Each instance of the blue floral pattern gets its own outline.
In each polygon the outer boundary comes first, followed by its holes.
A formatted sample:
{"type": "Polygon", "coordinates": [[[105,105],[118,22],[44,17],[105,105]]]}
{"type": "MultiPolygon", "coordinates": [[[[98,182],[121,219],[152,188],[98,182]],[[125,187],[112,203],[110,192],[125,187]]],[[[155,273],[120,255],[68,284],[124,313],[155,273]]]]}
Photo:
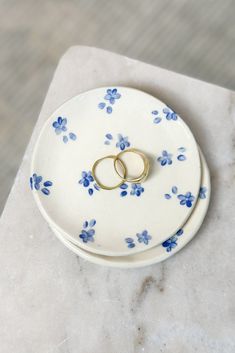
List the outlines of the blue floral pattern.
{"type": "Polygon", "coordinates": [[[150,240],[152,239],[151,235],[149,235],[147,230],[142,231],[141,233],[137,233],[138,242],[141,243],[145,243],[143,244],[148,245],[149,241],[150,240]]]}
{"type": "Polygon", "coordinates": [[[114,89],[107,89],[106,93],[104,97],[104,100],[108,101],[108,102],[110,105],[107,105],[106,102],[100,102],[98,105],[99,109],[104,110],[102,109],[106,108],[106,112],[107,114],[111,114],[113,111],[112,105],[114,105],[116,101],[117,100],[121,98],[121,94],[119,93],[118,92],[116,88],[112,88],[114,89]]]}
{"type": "Polygon", "coordinates": [[[190,208],[191,206],[192,208],[192,204],[195,199],[195,197],[190,193],[192,192],[187,192],[187,193],[183,195],[183,194],[178,195],[177,197],[180,201],[180,205],[185,205],[190,208]]]}
{"type": "MultiPolygon", "coordinates": [[[[142,187],[141,183],[132,183],[131,186],[131,190],[129,194],[133,196],[135,196],[140,197],[143,192],[144,192],[144,188],[142,187]]],[[[123,197],[127,196],[128,194],[128,185],[127,183],[123,183],[120,187],[121,191],[120,196],[123,197]]]]}
{"type": "Polygon", "coordinates": [[[144,191],[144,189],[140,183],[134,183],[131,185],[132,191],[131,189],[130,195],[136,195],[137,197],[141,196],[141,195],[144,191]]]}
{"type": "Polygon", "coordinates": [[[159,156],[157,159],[157,161],[162,165],[160,166],[171,165],[172,163],[172,156],[174,156],[170,153],[169,153],[165,150],[162,151],[162,156],[159,156]]]}
{"type": "Polygon", "coordinates": [[[116,143],[116,147],[120,149],[122,151],[129,147],[130,146],[130,142],[128,141],[128,137],[126,136],[125,138],[122,134],[118,134],[118,142],[116,143]]]}
{"type": "Polygon", "coordinates": [[[199,194],[199,198],[202,199],[206,199],[206,196],[207,188],[203,186],[201,188],[200,186],[199,194]]]}
{"type": "Polygon", "coordinates": [[[170,108],[169,107],[165,107],[163,110],[163,114],[164,113],[167,120],[171,120],[176,121],[178,118],[177,114],[170,108]]]}
{"type": "MultiPolygon", "coordinates": [[[[136,234],[137,241],[146,245],[148,245],[150,240],[152,239],[152,236],[147,232],[149,231],[145,230],[141,232],[136,234]]],[[[130,248],[134,248],[136,245],[135,241],[132,237],[128,237],[124,239],[127,244],[127,247],[130,248]]]]}
{"type": "Polygon", "coordinates": [[[95,231],[94,227],[96,223],[96,221],[97,220],[93,219],[88,222],[89,221],[85,221],[83,225],[83,228],[79,236],[82,240],[85,243],[90,242],[94,242],[94,239],[95,231]]]}
{"type": "Polygon", "coordinates": [[[177,233],[162,243],[162,245],[165,249],[166,247],[166,251],[169,252],[177,246],[178,244],[177,245],[178,237],[180,237],[183,233],[183,229],[180,229],[176,232],[177,233]]]}
{"type": "Polygon", "coordinates": [[[67,135],[65,134],[64,133],[67,132],[67,118],[58,117],[56,121],[54,121],[52,125],[55,130],[56,135],[60,135],[62,132],[63,134],[63,138],[62,139],[64,143],[66,143],[70,140],[75,141],[77,138],[76,134],[72,132],[69,132],[67,135]]]}
{"type": "MultiPolygon", "coordinates": [[[[178,117],[176,113],[172,109],[167,106],[162,109],[162,114],[164,114],[166,119],[166,120],[171,121],[169,120],[175,121],[179,118],[178,117]]],[[[153,117],[153,122],[154,124],[158,124],[162,122],[163,120],[163,118],[159,115],[159,111],[157,110],[153,110],[151,113],[151,114],[153,117]]]]}
{"type": "MultiPolygon", "coordinates": [[[[173,162],[173,154],[171,153],[169,153],[165,150],[163,150],[162,153],[162,155],[157,158],[157,161],[162,165],[160,166],[171,165],[173,162]]],[[[177,158],[178,161],[185,161],[186,159],[186,154],[185,156],[186,149],[185,147],[181,147],[177,149],[178,153],[177,158]]]]}
{"type": "Polygon", "coordinates": [[[42,176],[38,176],[35,172],[30,178],[30,186],[32,190],[34,189],[38,191],[40,190],[43,194],[48,195],[50,194],[50,190],[49,189],[53,184],[52,182],[48,180],[44,182],[42,176]],[[43,185],[40,184],[43,183],[43,185]]]}
{"type": "Polygon", "coordinates": [[[178,194],[177,196],[178,190],[179,189],[175,186],[173,186],[171,190],[171,193],[168,193],[164,194],[165,199],[169,200],[170,199],[171,199],[173,195],[176,195],[177,197],[180,201],[180,205],[184,205],[188,207],[188,208],[192,207],[193,202],[195,199],[195,198],[190,191],[185,194],[178,194]]]}
{"type": "MultiPolygon", "coordinates": [[[[116,147],[123,151],[131,145],[127,136],[123,136],[123,135],[119,133],[117,136],[117,138],[116,147]]],[[[105,136],[105,139],[104,144],[109,145],[110,145],[113,140],[113,135],[111,133],[107,133],[105,136]]]]}
{"type": "Polygon", "coordinates": [[[88,193],[90,196],[93,195],[93,194],[95,190],[99,191],[100,189],[98,185],[96,184],[92,175],[91,171],[85,172],[87,171],[82,171],[81,178],[78,183],[82,185],[83,185],[84,188],[88,188],[88,193]]]}
{"type": "Polygon", "coordinates": [[[129,238],[125,238],[125,242],[127,243],[127,247],[130,248],[134,248],[135,247],[135,243],[133,238],[127,237],[129,238]]]}

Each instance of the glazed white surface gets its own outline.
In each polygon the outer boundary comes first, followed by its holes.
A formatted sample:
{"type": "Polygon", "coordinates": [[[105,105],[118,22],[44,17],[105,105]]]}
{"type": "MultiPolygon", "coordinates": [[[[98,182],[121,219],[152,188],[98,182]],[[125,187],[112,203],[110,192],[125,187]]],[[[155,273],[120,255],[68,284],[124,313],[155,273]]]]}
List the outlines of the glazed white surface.
{"type": "MultiPolygon", "coordinates": [[[[110,88],[104,87],[88,91],[71,99],[61,106],[48,119],[43,127],[35,146],[31,166],[31,175],[36,174],[53,182],[49,196],[34,188],[33,193],[38,206],[46,220],[61,232],[65,233],[72,242],[84,249],[98,254],[112,256],[121,256],[141,252],[160,244],[173,235],[184,225],[193,210],[196,203],[201,182],[201,166],[197,144],[191,131],[181,118],[167,120],[164,113],[165,109],[170,109],[165,104],[154,97],[141,91],[131,88],[117,86],[117,92],[121,95],[112,106],[113,112],[109,114],[98,108],[98,104],[110,88]],[[82,185],[82,172],[91,173],[92,166],[96,160],[108,155],[116,155],[121,151],[116,145],[118,134],[128,138],[129,146],[125,147],[125,151],[130,147],[137,148],[145,153],[150,160],[150,174],[146,180],[140,184],[144,191],[139,197],[130,193],[133,184],[125,182],[127,195],[123,197],[119,196],[123,190],[119,188],[112,190],[96,190],[92,181],[87,188],[82,185]],[[173,186],[177,186],[178,194],[184,195],[190,191],[194,200],[189,207],[182,205],[176,195],[169,200],[163,196],[170,192],[173,186]],[[84,222],[94,219],[96,223],[94,227],[95,234],[91,241],[83,241],[79,235],[82,231],[84,222]],[[67,119],[66,129],[71,129],[57,135],[53,126],[59,116],[67,119]],[[137,233],[141,234],[146,229],[151,238],[146,243],[136,241],[137,233]],[[69,130],[76,133],[77,140],[64,143],[62,139],[63,135],[67,135],[69,130]],[[157,158],[167,158],[162,156],[163,151],[168,152],[170,164],[162,165],[157,158]],[[154,116],[151,112],[158,110],[161,122],[157,124],[153,123],[154,116]],[[125,238],[131,237],[136,244],[134,248],[128,248],[125,238]],[[109,145],[103,144],[107,133],[112,134],[113,138],[109,145]],[[179,155],[184,156],[184,161],[177,160],[179,155]],[[179,151],[180,147],[186,150],[182,155],[179,151]],[[93,191],[92,195],[88,194],[89,189],[93,191]]],[[[100,170],[100,180],[108,174],[107,183],[115,172],[111,160],[106,169],[100,170]]],[[[112,185],[121,182],[119,177],[112,185]]]]}
{"type": "Polygon", "coordinates": [[[55,353],[125,352],[132,353],[146,352],[183,353],[201,352],[208,353],[233,353],[235,345],[234,335],[235,243],[233,234],[235,229],[234,206],[234,123],[235,95],[231,91],[98,49],[75,47],[69,50],[61,60],[51,85],[34,132],[0,221],[1,244],[0,251],[0,276],[1,290],[0,294],[1,330],[1,353],[15,352],[20,353],[55,353]],[[29,167],[33,145],[47,117],[62,103],[76,94],[95,87],[114,84],[127,85],[142,89],[160,98],[174,108],[189,125],[204,153],[211,172],[212,182],[212,195],[209,211],[203,225],[194,240],[180,252],[163,263],[140,269],[124,270],[97,266],[81,259],[65,248],[55,237],[39,213],[28,185],[29,167]]]}

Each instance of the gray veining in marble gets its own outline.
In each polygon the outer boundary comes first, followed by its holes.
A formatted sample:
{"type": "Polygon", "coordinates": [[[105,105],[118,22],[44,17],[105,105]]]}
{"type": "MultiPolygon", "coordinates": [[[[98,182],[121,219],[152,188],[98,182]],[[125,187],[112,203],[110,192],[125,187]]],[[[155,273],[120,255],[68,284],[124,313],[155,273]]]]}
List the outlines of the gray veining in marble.
{"type": "Polygon", "coordinates": [[[231,91],[95,48],[72,47],[61,59],[49,89],[36,126],[2,216],[0,223],[1,244],[0,249],[0,353],[30,353],[34,352],[47,353],[142,353],[190,353],[194,352],[213,353],[235,353],[235,298],[235,230],[234,196],[235,186],[235,94],[231,91]],[[124,85],[142,89],[158,97],[173,107],[185,120],[193,131],[207,159],[212,175],[212,198],[207,218],[195,239],[176,255],[163,263],[140,269],[127,270],[111,269],[85,262],[65,248],[55,237],[39,213],[28,187],[29,165],[33,145],[43,123],[54,110],[67,99],[83,91],[103,85],[124,85]]]}

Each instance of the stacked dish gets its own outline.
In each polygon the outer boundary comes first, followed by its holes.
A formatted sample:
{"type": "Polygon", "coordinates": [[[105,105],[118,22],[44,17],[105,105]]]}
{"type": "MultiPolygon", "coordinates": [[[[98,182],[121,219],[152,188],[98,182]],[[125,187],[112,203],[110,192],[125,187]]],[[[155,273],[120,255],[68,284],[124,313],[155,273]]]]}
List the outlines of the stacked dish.
{"type": "Polygon", "coordinates": [[[170,108],[156,98],[141,91],[124,87],[106,87],[89,91],[79,95],[66,102],[52,114],[45,124],[37,140],[32,158],[30,184],[37,204],[42,214],[58,238],[69,248],[81,257],[98,264],[121,267],[134,267],[143,266],[159,262],[174,254],[188,243],[197,232],[206,214],[210,196],[210,177],[205,159],[197,144],[191,131],[182,119],[170,108]],[[112,158],[102,159],[106,156],[118,156],[121,151],[122,160],[130,175],[141,174],[143,160],[131,151],[140,151],[140,155],[145,156],[149,164],[148,175],[141,179],[118,175],[112,158]],[[99,160],[103,160],[99,167],[99,176],[94,175],[93,165],[99,160]],[[104,189],[103,184],[119,186],[104,189]]]}

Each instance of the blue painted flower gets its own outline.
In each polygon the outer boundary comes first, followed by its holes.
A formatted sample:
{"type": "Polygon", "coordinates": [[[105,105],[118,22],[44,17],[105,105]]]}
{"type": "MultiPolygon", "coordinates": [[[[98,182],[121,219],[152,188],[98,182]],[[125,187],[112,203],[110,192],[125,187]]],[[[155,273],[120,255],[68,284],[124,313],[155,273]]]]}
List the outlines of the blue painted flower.
{"type": "Polygon", "coordinates": [[[109,103],[113,105],[114,104],[116,99],[120,99],[121,96],[120,93],[118,93],[116,88],[112,89],[107,89],[107,93],[104,98],[104,99],[109,101],[109,103]]]}
{"type": "Polygon", "coordinates": [[[129,237],[127,238],[125,238],[125,242],[127,243],[128,248],[134,248],[135,246],[134,239],[129,237]]]}
{"type": "Polygon", "coordinates": [[[90,222],[86,221],[84,222],[83,227],[83,228],[80,235],[79,236],[83,241],[85,243],[90,242],[94,242],[95,229],[94,231],[93,227],[95,226],[96,222],[95,218],[94,220],[93,218],[90,222]]]}
{"type": "Polygon", "coordinates": [[[169,165],[173,164],[172,163],[172,154],[169,153],[165,150],[162,151],[162,156],[161,156],[157,158],[158,162],[160,162],[161,165],[164,166],[168,164],[169,165]]]}
{"type": "Polygon", "coordinates": [[[163,247],[165,247],[167,252],[169,252],[178,245],[177,244],[178,237],[180,237],[183,233],[184,232],[183,229],[179,229],[174,236],[173,236],[164,242],[162,244],[163,247]]]}
{"type": "Polygon", "coordinates": [[[167,120],[172,120],[176,121],[178,117],[176,113],[171,109],[168,107],[167,107],[163,109],[163,113],[165,114],[167,120]]]}
{"type": "Polygon", "coordinates": [[[40,184],[42,180],[42,176],[37,176],[37,175],[35,172],[32,176],[31,178],[30,176],[30,183],[31,189],[35,188],[35,190],[39,190],[40,188],[40,184]]]}
{"type": "Polygon", "coordinates": [[[148,245],[149,241],[150,240],[152,239],[151,235],[149,235],[147,230],[145,230],[141,233],[137,233],[136,235],[138,239],[139,244],[140,243],[145,243],[143,244],[148,245]]]}
{"type": "Polygon", "coordinates": [[[167,240],[162,243],[162,246],[165,247],[167,252],[169,252],[177,246],[177,236],[175,235],[173,236],[167,240]]]}
{"type": "Polygon", "coordinates": [[[140,183],[133,183],[131,186],[132,189],[130,193],[131,195],[135,195],[139,197],[141,194],[142,193],[144,192],[144,188],[142,187],[140,183]]]}
{"type": "Polygon", "coordinates": [[[81,184],[85,187],[87,187],[91,184],[89,183],[94,181],[94,179],[92,175],[91,171],[88,172],[84,171],[82,173],[82,177],[79,181],[79,184],[81,184]]]}
{"type": "Polygon", "coordinates": [[[187,192],[185,195],[181,194],[177,196],[180,201],[181,206],[182,205],[185,205],[190,208],[191,207],[193,202],[195,199],[195,197],[190,193],[192,192],[187,192]]]}
{"type": "Polygon", "coordinates": [[[123,135],[119,134],[118,135],[118,142],[116,143],[116,147],[123,151],[124,149],[125,151],[125,148],[130,146],[130,142],[128,141],[128,137],[123,137],[123,135]]]}
{"type": "Polygon", "coordinates": [[[207,188],[205,187],[200,187],[199,194],[199,198],[201,199],[205,199],[206,197],[207,188]]]}
{"type": "Polygon", "coordinates": [[[63,132],[67,131],[67,126],[66,128],[67,123],[67,119],[66,118],[58,117],[56,122],[55,120],[52,125],[55,129],[55,133],[58,135],[62,133],[63,132]]]}
{"type": "Polygon", "coordinates": [[[154,111],[152,111],[152,115],[154,116],[154,120],[152,121],[156,124],[159,124],[161,122],[162,118],[158,116],[157,116],[159,112],[156,110],[154,111]]]}
{"type": "Polygon", "coordinates": [[[94,179],[92,175],[91,171],[85,172],[87,171],[83,171],[82,173],[82,177],[79,181],[78,183],[82,185],[86,188],[88,188],[88,193],[91,197],[96,189],[98,192],[100,189],[100,188],[94,181],[94,179]]]}
{"type": "Polygon", "coordinates": [[[53,185],[54,184],[50,181],[49,180],[44,182],[43,185],[42,189],[41,186],[41,185],[43,178],[41,176],[37,176],[37,175],[35,172],[30,179],[30,186],[32,190],[34,189],[38,191],[39,190],[41,190],[42,193],[46,195],[48,195],[50,194],[50,190],[47,188],[49,187],[53,185]]]}

